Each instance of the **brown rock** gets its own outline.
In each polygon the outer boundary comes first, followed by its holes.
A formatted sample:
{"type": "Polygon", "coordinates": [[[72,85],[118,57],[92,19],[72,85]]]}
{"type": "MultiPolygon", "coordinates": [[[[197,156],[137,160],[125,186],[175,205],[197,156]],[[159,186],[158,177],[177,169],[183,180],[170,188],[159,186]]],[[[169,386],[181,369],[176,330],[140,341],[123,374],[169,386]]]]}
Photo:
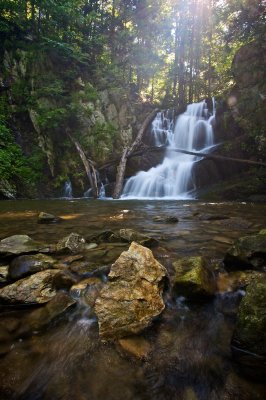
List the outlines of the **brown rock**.
{"type": "Polygon", "coordinates": [[[149,342],[147,341],[142,337],[136,336],[131,336],[133,337],[129,337],[121,339],[119,341],[120,346],[128,353],[133,356],[140,359],[147,359],[149,354],[151,350],[151,346],[149,342]]]}
{"type": "Polygon", "coordinates": [[[152,320],[162,312],[165,306],[162,297],[162,292],[164,284],[164,279],[167,274],[166,270],[153,256],[152,251],[134,242],[133,242],[128,251],[122,253],[112,266],[109,276],[109,282],[105,285],[96,301],[95,309],[99,322],[99,333],[102,338],[120,338],[131,334],[135,334],[140,332],[151,324],[152,320]]]}

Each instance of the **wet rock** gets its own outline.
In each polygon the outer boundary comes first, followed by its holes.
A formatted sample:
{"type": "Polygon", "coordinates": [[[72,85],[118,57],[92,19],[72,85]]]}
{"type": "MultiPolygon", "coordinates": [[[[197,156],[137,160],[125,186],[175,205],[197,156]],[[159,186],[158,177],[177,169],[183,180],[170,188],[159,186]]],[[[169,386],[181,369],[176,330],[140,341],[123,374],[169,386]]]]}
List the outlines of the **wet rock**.
{"type": "Polygon", "coordinates": [[[153,221],[157,222],[166,223],[177,223],[179,222],[179,218],[175,216],[169,216],[165,217],[159,216],[155,216],[154,218],[153,216],[153,221]]]}
{"type": "Polygon", "coordinates": [[[259,234],[262,235],[266,235],[266,229],[261,229],[263,230],[260,230],[259,234]]]}
{"type": "Polygon", "coordinates": [[[17,303],[45,303],[49,301],[56,295],[56,291],[54,287],[53,280],[55,276],[58,272],[58,270],[46,270],[37,273],[26,278],[21,279],[12,284],[6,286],[0,290],[0,299],[6,303],[16,304],[17,303]]]}
{"type": "Polygon", "coordinates": [[[147,359],[149,354],[151,350],[151,346],[149,342],[142,337],[140,336],[133,336],[129,337],[123,338],[118,341],[123,350],[130,355],[135,357],[139,359],[147,359]]]}
{"type": "Polygon", "coordinates": [[[221,236],[215,236],[214,235],[213,240],[219,243],[228,244],[230,245],[233,244],[233,240],[227,237],[221,236]]]}
{"type": "Polygon", "coordinates": [[[33,331],[37,331],[46,326],[56,318],[64,313],[68,309],[77,302],[67,294],[62,292],[61,293],[57,293],[55,297],[48,303],[43,307],[33,311],[30,315],[27,316],[19,330],[16,332],[16,336],[19,337],[24,336],[28,334],[33,331]]]}
{"type": "Polygon", "coordinates": [[[21,277],[48,269],[53,268],[58,261],[49,256],[42,254],[37,254],[35,255],[23,255],[16,258],[12,261],[9,267],[8,274],[11,279],[20,279],[21,277]]]}
{"type": "Polygon", "coordinates": [[[99,246],[95,243],[88,243],[90,244],[85,244],[84,246],[84,250],[92,250],[98,247],[99,246]]]}
{"type": "Polygon", "coordinates": [[[77,282],[77,278],[70,272],[72,271],[59,271],[54,277],[53,281],[53,285],[56,290],[64,289],[68,289],[74,284],[77,282]]]}
{"type": "Polygon", "coordinates": [[[87,305],[91,307],[93,307],[103,285],[102,281],[99,278],[95,277],[92,277],[85,279],[76,284],[71,287],[70,291],[70,295],[75,299],[82,299],[83,302],[87,305]]]}
{"type": "Polygon", "coordinates": [[[238,217],[230,217],[230,218],[218,221],[219,225],[225,227],[229,229],[236,230],[247,229],[251,227],[252,225],[252,223],[242,218],[238,217]]]}
{"type": "Polygon", "coordinates": [[[70,251],[71,253],[75,253],[83,250],[86,242],[84,238],[78,234],[76,233],[71,233],[71,234],[67,236],[62,239],[57,243],[56,248],[58,252],[65,251],[70,251]]]}
{"type": "Polygon", "coordinates": [[[173,263],[175,274],[173,281],[173,289],[176,294],[184,296],[189,298],[214,295],[216,289],[216,285],[213,272],[208,268],[208,263],[202,256],[193,257],[183,258],[173,263]]]}
{"type": "Polygon", "coordinates": [[[104,339],[115,338],[119,338],[140,332],[151,324],[153,319],[161,313],[165,306],[162,297],[162,292],[165,278],[167,274],[166,270],[153,256],[152,252],[148,249],[134,242],[133,242],[128,251],[122,253],[112,266],[110,271],[108,283],[105,285],[96,301],[95,308],[95,312],[98,317],[100,337],[104,339]]]}
{"type": "Polygon", "coordinates": [[[250,373],[257,378],[264,379],[266,371],[266,311],[266,277],[255,280],[247,288],[246,294],[243,298],[240,304],[239,309],[236,326],[232,342],[233,355],[243,368],[245,372],[250,373]]]}
{"type": "Polygon", "coordinates": [[[67,266],[71,264],[76,261],[82,260],[85,257],[82,255],[72,255],[67,257],[66,257],[60,260],[61,263],[66,265],[67,266]]]}
{"type": "Polygon", "coordinates": [[[121,241],[121,239],[119,235],[118,235],[114,232],[110,230],[108,230],[99,233],[95,235],[92,235],[86,238],[88,242],[94,242],[98,244],[103,243],[110,243],[117,242],[121,241]]]}
{"type": "Polygon", "coordinates": [[[158,245],[158,241],[155,239],[140,233],[132,229],[120,229],[119,232],[119,237],[129,242],[133,242],[133,241],[142,245],[142,246],[149,247],[157,246],[158,245]]]}
{"type": "Polygon", "coordinates": [[[259,234],[257,235],[252,235],[243,237],[237,240],[229,250],[228,250],[224,259],[224,263],[227,270],[248,269],[253,268],[263,270],[266,266],[266,236],[259,234]]]}
{"type": "Polygon", "coordinates": [[[0,241],[0,255],[8,256],[9,255],[16,255],[29,253],[44,252],[49,252],[49,246],[46,245],[42,243],[37,242],[31,239],[29,236],[25,235],[14,235],[9,237],[8,237],[0,241]]]}
{"type": "Polygon", "coordinates": [[[244,271],[234,271],[227,273],[223,273],[218,276],[217,283],[218,290],[221,292],[234,291],[238,289],[242,289],[244,288],[255,280],[264,276],[264,273],[262,272],[251,270],[246,270],[244,271]]]}
{"type": "Polygon", "coordinates": [[[206,221],[218,221],[225,220],[229,219],[229,216],[214,214],[209,214],[205,213],[207,214],[202,214],[199,216],[199,220],[206,221]]]}
{"type": "Polygon", "coordinates": [[[7,265],[0,265],[0,283],[5,283],[7,281],[8,277],[8,272],[9,266],[7,265]]]}
{"type": "Polygon", "coordinates": [[[52,214],[47,213],[43,212],[41,212],[38,216],[38,223],[41,224],[46,224],[57,223],[61,221],[61,218],[58,217],[52,214]]]}

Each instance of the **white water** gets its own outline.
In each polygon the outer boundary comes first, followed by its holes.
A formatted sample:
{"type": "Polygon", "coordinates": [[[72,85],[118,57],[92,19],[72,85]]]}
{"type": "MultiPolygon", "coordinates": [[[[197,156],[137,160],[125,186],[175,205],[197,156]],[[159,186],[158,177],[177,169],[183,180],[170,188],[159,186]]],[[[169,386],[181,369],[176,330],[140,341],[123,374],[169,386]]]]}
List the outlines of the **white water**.
{"type": "Polygon", "coordinates": [[[72,195],[72,185],[70,180],[69,180],[65,182],[63,192],[63,198],[70,198],[74,197],[72,195]]]}
{"type": "Polygon", "coordinates": [[[172,151],[176,148],[191,151],[196,151],[206,153],[210,151],[214,144],[213,131],[212,126],[214,115],[208,118],[208,110],[205,101],[188,105],[186,112],[179,116],[174,128],[172,120],[169,116],[159,112],[152,124],[152,135],[155,146],[167,146],[166,154],[163,163],[146,171],[142,171],[127,181],[123,191],[122,198],[155,199],[194,199],[196,187],[193,178],[193,169],[195,165],[201,158],[196,156],[188,155],[172,151]]]}

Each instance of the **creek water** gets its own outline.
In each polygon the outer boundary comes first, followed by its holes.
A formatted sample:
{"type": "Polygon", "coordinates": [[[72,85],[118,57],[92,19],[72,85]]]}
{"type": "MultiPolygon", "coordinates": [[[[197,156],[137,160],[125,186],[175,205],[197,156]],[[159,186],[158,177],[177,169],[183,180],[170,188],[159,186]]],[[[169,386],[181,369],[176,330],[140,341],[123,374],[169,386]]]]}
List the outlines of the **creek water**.
{"type": "MultiPolygon", "coordinates": [[[[80,303],[43,329],[33,332],[31,336],[14,339],[7,353],[0,357],[0,399],[41,400],[249,400],[266,398],[265,386],[241,374],[237,366],[232,361],[230,343],[234,328],[237,307],[243,293],[231,290],[230,282],[225,280],[213,300],[203,303],[189,303],[185,298],[179,297],[174,298],[165,293],[166,308],[159,319],[141,335],[150,343],[151,352],[147,359],[139,360],[126,354],[117,343],[101,342],[98,336],[97,320],[90,308],[80,303]]],[[[155,257],[172,273],[172,262],[183,256],[202,255],[219,264],[230,244],[238,237],[258,231],[265,226],[265,205],[237,203],[205,203],[197,201],[117,201],[74,199],[70,200],[28,200],[0,202],[0,239],[15,234],[27,234],[34,239],[49,243],[56,243],[59,239],[73,231],[86,236],[108,229],[131,228],[159,239],[160,246],[153,250],[155,257]],[[36,223],[40,210],[62,217],[62,223],[48,225],[36,223]],[[167,224],[163,221],[170,216],[178,216],[179,223],[167,224]],[[154,220],[159,215],[163,220],[154,220]]],[[[2,307],[1,312],[1,324],[7,326],[11,322],[22,321],[32,311],[26,308],[2,307]]],[[[4,338],[0,338],[1,349],[4,338]]]]}

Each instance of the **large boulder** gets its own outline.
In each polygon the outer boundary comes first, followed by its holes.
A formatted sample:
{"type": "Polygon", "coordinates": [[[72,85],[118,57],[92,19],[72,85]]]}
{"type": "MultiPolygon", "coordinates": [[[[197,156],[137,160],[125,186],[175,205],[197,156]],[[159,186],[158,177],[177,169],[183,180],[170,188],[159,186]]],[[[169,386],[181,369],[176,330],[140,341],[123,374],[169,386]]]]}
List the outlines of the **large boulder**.
{"type": "Polygon", "coordinates": [[[224,259],[224,263],[227,270],[251,269],[252,268],[263,270],[266,266],[266,235],[260,234],[255,235],[251,235],[240,238],[234,243],[232,247],[228,250],[224,259]]]}
{"type": "Polygon", "coordinates": [[[56,275],[61,271],[53,269],[55,270],[48,270],[42,271],[23,279],[21,279],[12,284],[6,286],[0,289],[0,300],[6,303],[16,304],[17,303],[22,303],[26,304],[31,303],[45,303],[51,300],[56,294],[56,290],[54,287],[54,279],[56,275]]]}
{"type": "Polygon", "coordinates": [[[15,235],[8,237],[0,241],[0,255],[6,256],[23,254],[41,252],[49,252],[49,246],[46,245],[42,243],[37,242],[32,239],[27,235],[15,235]]]}
{"type": "Polygon", "coordinates": [[[133,242],[128,251],[123,252],[112,266],[109,275],[109,281],[102,289],[95,305],[95,312],[98,317],[100,337],[106,339],[113,338],[119,338],[140,332],[151,324],[152,320],[162,312],[165,306],[162,297],[164,282],[167,272],[165,268],[153,257],[152,251],[134,242],[133,242]]]}
{"type": "Polygon", "coordinates": [[[181,295],[189,298],[214,295],[216,288],[214,273],[209,269],[207,261],[203,257],[199,256],[183,258],[173,263],[175,273],[173,281],[173,290],[177,295],[181,295]]]}
{"type": "Polygon", "coordinates": [[[10,264],[8,273],[10,278],[16,280],[14,279],[19,279],[27,275],[42,271],[48,269],[53,268],[58,261],[49,256],[44,254],[36,254],[34,255],[23,255],[15,258],[10,264]]]}
{"type": "Polygon", "coordinates": [[[232,342],[233,355],[235,359],[240,365],[243,372],[256,379],[265,380],[266,368],[266,276],[253,281],[248,287],[245,295],[240,304],[235,331],[232,342]]]}

